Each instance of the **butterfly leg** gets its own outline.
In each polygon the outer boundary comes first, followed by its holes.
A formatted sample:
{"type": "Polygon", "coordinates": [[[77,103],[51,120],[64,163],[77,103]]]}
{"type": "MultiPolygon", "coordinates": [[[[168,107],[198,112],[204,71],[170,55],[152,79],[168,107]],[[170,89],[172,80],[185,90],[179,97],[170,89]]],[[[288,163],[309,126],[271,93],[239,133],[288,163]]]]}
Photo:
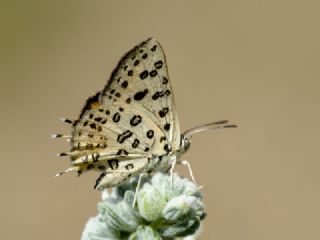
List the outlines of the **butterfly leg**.
{"type": "Polygon", "coordinates": [[[184,165],[186,165],[188,167],[189,173],[194,183],[196,184],[195,178],[194,177],[191,166],[187,160],[181,160],[183,161],[179,161],[178,163],[184,165]]]}
{"type": "Polygon", "coordinates": [[[144,175],[147,173],[141,173],[139,176],[138,182],[136,188],[134,198],[132,205],[132,208],[134,208],[137,200],[137,195],[140,188],[141,182],[141,180],[143,176],[144,175]]]}
{"type": "Polygon", "coordinates": [[[170,170],[171,184],[172,189],[173,187],[173,172],[175,165],[176,167],[177,160],[175,157],[174,159],[171,166],[170,170]]]}

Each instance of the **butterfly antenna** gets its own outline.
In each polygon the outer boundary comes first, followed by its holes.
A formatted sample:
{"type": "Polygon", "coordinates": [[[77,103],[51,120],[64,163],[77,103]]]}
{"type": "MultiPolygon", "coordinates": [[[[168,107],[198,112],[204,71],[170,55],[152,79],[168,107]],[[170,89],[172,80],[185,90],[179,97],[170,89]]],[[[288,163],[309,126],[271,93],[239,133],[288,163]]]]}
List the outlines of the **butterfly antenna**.
{"type": "Polygon", "coordinates": [[[197,126],[186,131],[183,135],[185,138],[190,140],[194,134],[200,133],[201,132],[214,130],[226,128],[234,128],[238,126],[234,124],[229,124],[229,121],[227,120],[221,120],[223,121],[219,121],[211,123],[205,124],[198,126],[197,126]]]}

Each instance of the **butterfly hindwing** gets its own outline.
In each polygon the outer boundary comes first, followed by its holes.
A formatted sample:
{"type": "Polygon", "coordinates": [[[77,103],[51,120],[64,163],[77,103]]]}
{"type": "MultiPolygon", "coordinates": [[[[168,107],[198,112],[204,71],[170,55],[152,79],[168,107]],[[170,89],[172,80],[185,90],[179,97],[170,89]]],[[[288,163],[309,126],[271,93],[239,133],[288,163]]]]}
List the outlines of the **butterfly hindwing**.
{"type": "Polygon", "coordinates": [[[147,164],[147,160],[145,158],[143,159],[138,159],[122,161],[116,162],[115,160],[111,160],[114,161],[114,166],[119,165],[116,170],[110,169],[107,171],[103,172],[97,180],[95,186],[96,189],[102,190],[102,189],[116,186],[127,180],[132,176],[135,176],[141,174],[147,164]]]}

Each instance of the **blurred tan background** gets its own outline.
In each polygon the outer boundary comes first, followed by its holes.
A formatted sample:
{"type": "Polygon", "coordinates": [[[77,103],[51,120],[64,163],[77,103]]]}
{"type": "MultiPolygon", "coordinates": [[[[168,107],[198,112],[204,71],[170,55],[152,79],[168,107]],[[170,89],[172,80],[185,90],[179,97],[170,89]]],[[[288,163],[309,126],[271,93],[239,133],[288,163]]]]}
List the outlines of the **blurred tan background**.
{"type": "MultiPolygon", "coordinates": [[[[51,133],[69,133],[69,127],[57,120],[60,116],[76,118],[87,97],[104,86],[111,72],[122,55],[135,45],[150,36],[156,37],[162,44],[166,52],[171,79],[179,112],[182,130],[214,120],[229,119],[238,124],[240,128],[211,133],[207,133],[194,137],[192,146],[185,158],[191,162],[198,183],[202,185],[208,214],[201,239],[225,240],[320,239],[320,145],[320,112],[319,108],[320,94],[320,1],[259,0],[229,1],[218,0],[208,1],[167,0],[157,1],[97,1],[55,1],[41,0],[25,1],[0,1],[1,46],[0,51],[1,164],[0,185],[0,239],[79,239],[86,220],[97,213],[96,206],[101,196],[93,187],[97,174],[88,174],[79,178],[71,174],[57,179],[52,175],[70,165],[66,159],[56,158],[54,154],[68,149],[68,144],[62,140],[54,141],[49,138],[51,133]]],[[[184,167],[177,167],[178,171],[183,174],[188,173],[184,167]]]]}

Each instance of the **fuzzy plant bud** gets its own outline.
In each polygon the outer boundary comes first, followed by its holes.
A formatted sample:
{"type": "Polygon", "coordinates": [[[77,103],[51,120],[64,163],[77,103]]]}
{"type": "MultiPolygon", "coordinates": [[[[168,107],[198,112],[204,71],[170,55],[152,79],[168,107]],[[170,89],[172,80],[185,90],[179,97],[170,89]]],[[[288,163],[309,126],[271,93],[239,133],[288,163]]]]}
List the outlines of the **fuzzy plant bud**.
{"type": "Polygon", "coordinates": [[[129,240],[159,240],[163,239],[158,235],[159,234],[150,227],[148,226],[139,226],[137,230],[137,231],[130,235],[130,236],[129,240]]]}
{"type": "Polygon", "coordinates": [[[185,237],[193,235],[199,227],[201,221],[205,216],[201,193],[196,185],[187,179],[174,174],[172,183],[171,176],[163,173],[157,173],[152,176],[144,177],[141,182],[141,186],[136,196],[137,201],[134,207],[132,206],[135,196],[138,178],[132,178],[128,182],[113,189],[111,193],[103,192],[103,199],[98,205],[99,215],[89,220],[82,235],[82,240],[109,240],[107,239],[120,240],[126,239],[133,240],[142,240],[146,239],[151,240],[158,240],[181,239],[185,237]]]}
{"type": "Polygon", "coordinates": [[[166,204],[166,199],[162,196],[160,192],[155,186],[150,184],[151,183],[145,183],[142,189],[139,191],[138,196],[138,205],[139,211],[142,217],[148,221],[152,222],[160,218],[161,218],[162,211],[166,204]]]}

